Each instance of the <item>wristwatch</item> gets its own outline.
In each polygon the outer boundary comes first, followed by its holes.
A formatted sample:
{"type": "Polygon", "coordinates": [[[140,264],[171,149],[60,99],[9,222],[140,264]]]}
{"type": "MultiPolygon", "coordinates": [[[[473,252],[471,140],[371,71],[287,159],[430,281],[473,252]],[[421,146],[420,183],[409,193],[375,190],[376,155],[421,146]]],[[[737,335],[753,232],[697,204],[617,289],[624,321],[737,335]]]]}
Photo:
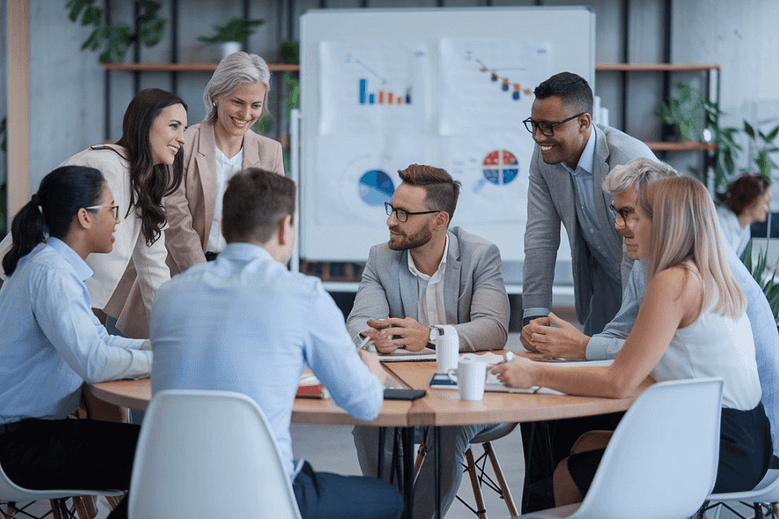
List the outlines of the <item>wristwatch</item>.
{"type": "Polygon", "coordinates": [[[443,333],[443,329],[441,327],[437,326],[430,326],[429,329],[429,341],[427,341],[431,344],[435,344],[438,337],[443,333]]]}

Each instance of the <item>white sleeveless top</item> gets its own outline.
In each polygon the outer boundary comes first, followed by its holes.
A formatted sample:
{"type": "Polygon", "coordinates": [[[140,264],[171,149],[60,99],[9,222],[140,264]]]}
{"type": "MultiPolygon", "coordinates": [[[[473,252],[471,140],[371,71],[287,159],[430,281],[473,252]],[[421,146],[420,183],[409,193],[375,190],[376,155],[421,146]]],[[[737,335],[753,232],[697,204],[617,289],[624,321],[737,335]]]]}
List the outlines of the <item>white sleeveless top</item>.
{"type": "Polygon", "coordinates": [[[762,396],[758,375],[753,337],[749,320],[745,313],[737,320],[717,314],[710,310],[701,315],[697,321],[687,327],[677,330],[665,353],[650,375],[658,381],[714,377],[720,377],[724,379],[722,407],[740,410],[750,410],[757,406],[762,396]]]}

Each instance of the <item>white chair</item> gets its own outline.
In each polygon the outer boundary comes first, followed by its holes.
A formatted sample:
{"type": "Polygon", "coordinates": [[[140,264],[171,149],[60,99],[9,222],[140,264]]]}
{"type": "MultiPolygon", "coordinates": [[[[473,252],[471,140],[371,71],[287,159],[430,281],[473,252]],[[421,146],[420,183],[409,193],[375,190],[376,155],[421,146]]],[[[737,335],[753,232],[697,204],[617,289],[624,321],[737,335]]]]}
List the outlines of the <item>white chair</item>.
{"type": "Polygon", "coordinates": [[[225,391],[189,390],[166,390],[155,394],[144,417],[132,473],[128,505],[129,519],[184,519],[225,516],[247,518],[272,517],[276,519],[301,519],[290,481],[281,459],[272,431],[260,409],[254,401],[243,394],[225,391]]]}
{"type": "Polygon", "coordinates": [[[779,502],[779,470],[773,469],[768,471],[758,485],[752,490],[748,491],[725,493],[710,494],[707,499],[710,503],[706,506],[706,511],[722,506],[727,509],[738,517],[744,519],[746,517],[733,506],[734,502],[739,502],[747,506],[751,507],[753,513],[750,517],[757,519],[765,516],[762,507],[762,503],[768,503],[779,502]]]}
{"type": "MultiPolygon", "coordinates": [[[[0,516],[10,518],[14,517],[18,511],[29,517],[34,517],[30,512],[29,506],[36,501],[50,500],[51,504],[51,511],[55,518],[75,517],[75,513],[79,511],[76,505],[72,509],[68,507],[66,501],[70,498],[76,499],[81,496],[92,496],[119,497],[125,493],[120,490],[109,490],[101,491],[92,489],[88,490],[67,489],[59,490],[34,490],[21,487],[12,482],[0,465],[0,503],[6,503],[7,508],[5,512],[0,509],[0,516]]],[[[48,510],[44,515],[48,515],[48,510]]]]}
{"type": "Polygon", "coordinates": [[[521,518],[618,519],[680,519],[690,517],[698,511],[714,485],[718,463],[722,378],[660,382],[646,389],[631,406],[614,432],[584,500],[580,503],[522,515],[521,518]]]}

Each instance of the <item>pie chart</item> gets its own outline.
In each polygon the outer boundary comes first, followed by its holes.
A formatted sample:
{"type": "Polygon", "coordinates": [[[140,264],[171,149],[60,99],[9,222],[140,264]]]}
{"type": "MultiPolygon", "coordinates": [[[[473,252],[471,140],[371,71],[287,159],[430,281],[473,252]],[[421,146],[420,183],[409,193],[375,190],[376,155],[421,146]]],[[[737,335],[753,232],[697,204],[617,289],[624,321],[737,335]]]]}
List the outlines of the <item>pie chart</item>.
{"type": "Polygon", "coordinates": [[[360,177],[358,189],[360,198],[369,206],[381,206],[385,202],[389,202],[394,192],[394,184],[391,178],[384,171],[378,170],[371,170],[366,172],[360,177]]]}

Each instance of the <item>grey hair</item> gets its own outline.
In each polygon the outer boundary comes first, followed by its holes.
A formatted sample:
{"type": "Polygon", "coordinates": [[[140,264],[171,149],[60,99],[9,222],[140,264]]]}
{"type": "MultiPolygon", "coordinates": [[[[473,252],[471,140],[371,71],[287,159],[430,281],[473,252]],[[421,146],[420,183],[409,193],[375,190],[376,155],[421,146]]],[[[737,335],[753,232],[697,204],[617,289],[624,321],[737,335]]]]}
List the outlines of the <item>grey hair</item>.
{"type": "Polygon", "coordinates": [[[679,176],[677,171],[672,167],[666,163],[646,158],[641,157],[632,160],[624,164],[615,166],[605,177],[602,188],[608,194],[613,197],[635,188],[639,192],[650,183],[663,178],[679,176]]]}
{"type": "Polygon", "coordinates": [[[270,87],[270,70],[264,59],[257,55],[240,51],[230,54],[221,60],[203,92],[203,99],[206,110],[205,122],[216,120],[217,114],[214,98],[230,94],[244,84],[261,83],[267,87],[266,98],[263,103],[263,113],[267,113],[266,103],[270,87]]]}

